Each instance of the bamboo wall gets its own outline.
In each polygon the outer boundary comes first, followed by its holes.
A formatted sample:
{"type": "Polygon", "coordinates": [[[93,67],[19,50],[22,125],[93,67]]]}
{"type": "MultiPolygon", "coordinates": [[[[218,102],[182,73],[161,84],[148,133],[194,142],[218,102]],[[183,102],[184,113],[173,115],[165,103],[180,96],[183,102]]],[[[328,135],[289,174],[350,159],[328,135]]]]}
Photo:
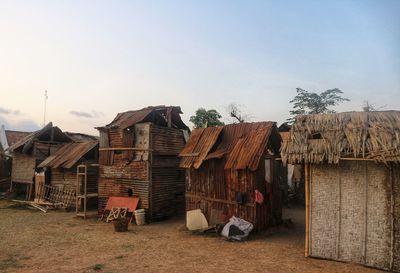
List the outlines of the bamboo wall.
{"type": "Polygon", "coordinates": [[[364,161],[341,161],[340,165],[312,165],[311,174],[310,239],[310,256],[359,263],[378,268],[400,270],[400,251],[399,238],[400,227],[399,166],[385,166],[384,164],[364,161]]]}
{"type": "Polygon", "coordinates": [[[12,176],[12,180],[14,181],[27,182],[31,182],[34,180],[32,180],[34,176],[34,169],[36,166],[36,160],[34,156],[20,153],[14,153],[13,155],[12,176]]]}

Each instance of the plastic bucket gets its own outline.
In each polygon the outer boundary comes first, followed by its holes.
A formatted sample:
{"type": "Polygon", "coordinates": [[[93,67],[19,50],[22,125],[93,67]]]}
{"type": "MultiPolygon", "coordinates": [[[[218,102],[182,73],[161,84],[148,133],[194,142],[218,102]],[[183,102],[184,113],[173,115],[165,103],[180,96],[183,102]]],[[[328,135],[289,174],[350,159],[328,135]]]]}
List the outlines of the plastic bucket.
{"type": "Polygon", "coordinates": [[[135,213],[135,218],[137,226],[138,225],[144,225],[145,223],[145,210],[143,209],[137,209],[139,210],[135,210],[134,215],[135,213]]]}

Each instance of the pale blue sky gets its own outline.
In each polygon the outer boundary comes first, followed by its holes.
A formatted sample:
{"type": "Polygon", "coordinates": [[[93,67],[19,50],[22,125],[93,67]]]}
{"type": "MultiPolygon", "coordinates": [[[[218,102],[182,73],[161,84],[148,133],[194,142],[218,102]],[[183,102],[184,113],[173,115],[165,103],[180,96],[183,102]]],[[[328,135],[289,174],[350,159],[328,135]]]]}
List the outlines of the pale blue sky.
{"type": "Polygon", "coordinates": [[[296,86],[317,93],[337,86],[350,100],[335,109],[339,111],[361,110],[361,106],[366,99],[378,106],[386,105],[386,109],[400,109],[400,1],[172,1],[10,1],[0,1],[0,120],[13,129],[32,129],[43,124],[43,92],[48,89],[49,95],[47,117],[64,130],[97,133],[93,128],[110,122],[118,112],[161,104],[182,106],[185,122],[200,107],[217,109],[229,122],[225,108],[231,101],[240,104],[253,121],[272,120],[281,123],[287,118],[291,106],[288,101],[295,95],[296,86]],[[72,115],[71,111],[88,113],[92,117],[72,115]]]}

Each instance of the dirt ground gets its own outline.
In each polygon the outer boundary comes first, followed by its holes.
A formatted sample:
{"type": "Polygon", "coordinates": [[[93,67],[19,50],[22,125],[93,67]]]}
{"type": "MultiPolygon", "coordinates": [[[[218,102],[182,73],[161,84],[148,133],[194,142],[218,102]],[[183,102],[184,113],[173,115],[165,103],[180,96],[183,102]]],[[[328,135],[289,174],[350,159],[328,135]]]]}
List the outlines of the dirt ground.
{"type": "Polygon", "coordinates": [[[219,237],[214,236],[194,235],[184,229],[184,218],[172,219],[143,226],[130,225],[128,233],[115,233],[112,224],[98,223],[95,218],[85,220],[74,217],[74,213],[59,211],[51,211],[46,214],[36,210],[8,208],[9,203],[0,200],[0,272],[162,272],[328,272],[380,272],[380,271],[353,264],[307,258],[304,257],[304,211],[300,208],[285,210],[285,218],[291,218],[294,223],[294,229],[280,228],[255,236],[244,242],[228,242],[219,237]]]}

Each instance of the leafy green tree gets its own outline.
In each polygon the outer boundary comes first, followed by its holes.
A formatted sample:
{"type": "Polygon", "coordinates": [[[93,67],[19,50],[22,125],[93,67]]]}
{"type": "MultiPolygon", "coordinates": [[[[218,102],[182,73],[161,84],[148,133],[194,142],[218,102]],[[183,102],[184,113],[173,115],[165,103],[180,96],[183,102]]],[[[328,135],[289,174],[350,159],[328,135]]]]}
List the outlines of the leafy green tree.
{"type": "Polygon", "coordinates": [[[311,114],[330,113],[334,113],[335,111],[330,109],[331,106],[337,105],[345,101],[349,101],[349,99],[342,97],[343,92],[337,88],[327,90],[319,94],[310,92],[300,88],[296,88],[297,95],[289,102],[293,104],[293,110],[290,111],[291,118],[288,119],[288,121],[294,122],[295,116],[300,115],[311,114]]]}
{"type": "Polygon", "coordinates": [[[225,124],[219,120],[222,116],[215,110],[213,109],[207,110],[203,108],[198,108],[200,109],[197,109],[194,116],[191,116],[189,121],[193,123],[194,124],[194,128],[203,128],[217,126],[221,126],[225,124]]]}

